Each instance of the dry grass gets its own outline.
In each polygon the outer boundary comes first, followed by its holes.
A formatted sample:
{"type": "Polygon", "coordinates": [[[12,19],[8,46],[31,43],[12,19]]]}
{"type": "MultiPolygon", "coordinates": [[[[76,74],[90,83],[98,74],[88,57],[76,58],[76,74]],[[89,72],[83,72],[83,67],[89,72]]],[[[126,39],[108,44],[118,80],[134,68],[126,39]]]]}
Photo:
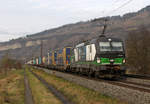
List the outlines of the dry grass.
{"type": "Polygon", "coordinates": [[[42,71],[36,70],[34,70],[35,73],[39,75],[46,80],[46,81],[52,85],[67,96],[68,98],[77,104],[126,104],[122,101],[119,101],[110,97],[106,96],[94,91],[84,87],[80,86],[76,84],[57,77],[46,73],[42,71]]]}
{"type": "Polygon", "coordinates": [[[0,82],[0,104],[24,104],[24,81],[23,72],[25,71],[21,70],[16,70],[18,71],[13,71],[11,72],[6,76],[1,77],[0,82]]]}
{"type": "Polygon", "coordinates": [[[35,76],[30,73],[32,72],[27,71],[27,74],[29,79],[30,87],[32,91],[33,97],[35,104],[61,104],[61,102],[50,92],[48,90],[36,77],[35,79],[35,76]]]}

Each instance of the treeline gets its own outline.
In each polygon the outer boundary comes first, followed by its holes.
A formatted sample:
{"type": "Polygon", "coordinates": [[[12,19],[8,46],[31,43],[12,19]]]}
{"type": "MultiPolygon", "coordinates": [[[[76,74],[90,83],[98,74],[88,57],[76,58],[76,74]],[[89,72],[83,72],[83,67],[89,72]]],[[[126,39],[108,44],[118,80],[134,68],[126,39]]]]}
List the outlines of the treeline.
{"type": "Polygon", "coordinates": [[[0,73],[7,75],[8,71],[13,70],[15,70],[22,69],[22,65],[21,61],[13,59],[8,55],[10,54],[5,54],[2,58],[0,62],[0,73]]]}
{"type": "Polygon", "coordinates": [[[127,50],[126,54],[127,60],[128,70],[129,68],[131,72],[137,74],[150,74],[150,30],[149,32],[146,28],[142,27],[143,28],[138,29],[138,31],[131,31],[128,35],[128,37],[126,41],[126,52],[127,50]]]}

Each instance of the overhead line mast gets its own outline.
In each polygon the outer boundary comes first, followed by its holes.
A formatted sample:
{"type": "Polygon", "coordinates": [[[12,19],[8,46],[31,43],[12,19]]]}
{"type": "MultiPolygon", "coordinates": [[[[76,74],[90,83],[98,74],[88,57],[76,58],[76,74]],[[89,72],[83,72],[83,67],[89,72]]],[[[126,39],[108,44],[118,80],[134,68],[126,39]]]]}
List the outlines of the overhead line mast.
{"type": "Polygon", "coordinates": [[[43,64],[43,58],[42,60],[43,56],[43,41],[41,39],[41,64],[43,64]]]}

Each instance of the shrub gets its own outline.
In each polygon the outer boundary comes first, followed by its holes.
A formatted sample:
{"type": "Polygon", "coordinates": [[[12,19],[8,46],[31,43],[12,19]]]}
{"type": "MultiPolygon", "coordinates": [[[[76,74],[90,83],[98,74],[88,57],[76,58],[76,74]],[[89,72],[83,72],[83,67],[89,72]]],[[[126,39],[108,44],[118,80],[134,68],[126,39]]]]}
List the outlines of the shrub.
{"type": "Polygon", "coordinates": [[[128,36],[126,43],[127,57],[127,63],[130,68],[132,71],[133,72],[139,74],[150,74],[150,64],[149,66],[150,60],[150,32],[145,28],[143,27],[141,28],[137,31],[131,31],[128,36]]]}
{"type": "Polygon", "coordinates": [[[2,58],[2,59],[0,63],[0,68],[1,66],[0,71],[1,72],[5,73],[6,76],[7,74],[7,72],[12,69],[21,69],[22,67],[22,65],[21,61],[10,58],[8,54],[5,54],[2,58]]]}

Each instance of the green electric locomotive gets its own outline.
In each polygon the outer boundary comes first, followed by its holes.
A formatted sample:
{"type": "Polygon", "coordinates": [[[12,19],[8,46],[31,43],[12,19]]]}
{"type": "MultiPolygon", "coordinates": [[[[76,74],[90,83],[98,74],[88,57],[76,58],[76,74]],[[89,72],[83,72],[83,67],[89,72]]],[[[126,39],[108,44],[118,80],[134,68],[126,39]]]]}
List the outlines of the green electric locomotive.
{"type": "Polygon", "coordinates": [[[75,46],[72,52],[70,68],[71,71],[74,72],[85,74],[90,75],[88,76],[103,77],[107,77],[111,78],[120,76],[124,74],[125,72],[125,54],[124,45],[122,40],[117,38],[109,38],[103,35],[100,36],[100,37],[84,42],[81,43],[75,46]]]}

